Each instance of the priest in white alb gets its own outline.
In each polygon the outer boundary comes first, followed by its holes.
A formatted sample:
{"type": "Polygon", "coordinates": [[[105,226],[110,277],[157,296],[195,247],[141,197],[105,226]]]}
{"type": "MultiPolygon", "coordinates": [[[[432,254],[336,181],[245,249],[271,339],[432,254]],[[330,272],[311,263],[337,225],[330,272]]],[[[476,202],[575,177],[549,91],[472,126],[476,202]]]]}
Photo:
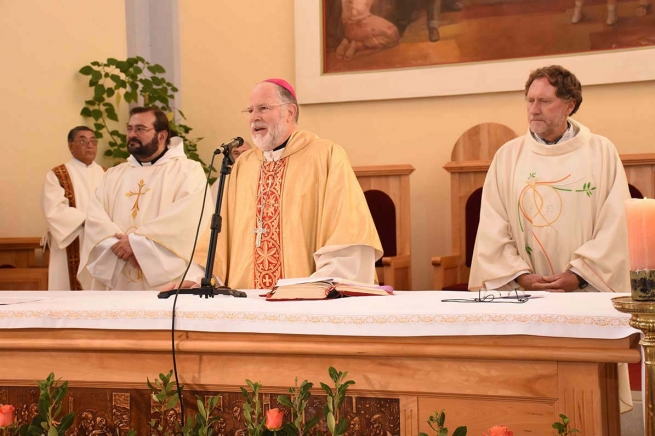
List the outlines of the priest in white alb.
{"type": "Polygon", "coordinates": [[[41,244],[49,246],[50,250],[48,277],[48,290],[83,290],[77,278],[81,249],[84,239],[84,229],[89,201],[95,194],[95,190],[102,179],[105,170],[94,161],[96,157],[98,143],[93,130],[85,126],[77,126],[68,132],[68,145],[72,158],[68,162],[55,167],[47,173],[42,193],[41,203],[47,224],[47,230],[41,244]]]}
{"type": "MultiPolygon", "coordinates": [[[[581,84],[572,73],[560,66],[551,66],[532,71],[525,88],[529,129],[527,134],[508,142],[497,151],[487,174],[483,188],[479,223],[469,281],[469,289],[523,289],[528,290],[630,292],[629,272],[630,266],[624,201],[630,197],[626,175],[616,148],[607,138],[591,133],[587,127],[569,117],[576,112],[582,101],[581,84]]],[[[632,404],[627,376],[627,365],[620,364],[621,409],[628,410],[632,404]]]]}
{"type": "MultiPolygon", "coordinates": [[[[222,209],[223,226],[218,238],[213,275],[226,285],[236,289],[272,288],[280,278],[317,277],[338,277],[369,283],[375,283],[375,261],[382,256],[381,244],[364,196],[344,150],[336,144],[307,131],[297,130],[298,108],[295,92],[289,83],[281,79],[269,79],[256,85],[250,96],[250,105],[247,109],[254,148],[242,154],[236,162],[228,179],[222,209]]],[[[199,265],[184,286],[197,286],[202,277],[208,250],[209,232],[200,241],[194,260],[199,265]]]]}
{"type": "Polygon", "coordinates": [[[131,155],[127,162],[108,170],[89,208],[85,240],[78,277],[85,289],[110,290],[152,290],[180,277],[188,264],[204,199],[205,206],[200,232],[204,232],[211,214],[212,200],[205,193],[205,175],[199,163],[187,159],[182,140],[177,137],[172,138],[167,115],[158,109],[137,107],[131,110],[126,132],[128,149],[131,155]]]}

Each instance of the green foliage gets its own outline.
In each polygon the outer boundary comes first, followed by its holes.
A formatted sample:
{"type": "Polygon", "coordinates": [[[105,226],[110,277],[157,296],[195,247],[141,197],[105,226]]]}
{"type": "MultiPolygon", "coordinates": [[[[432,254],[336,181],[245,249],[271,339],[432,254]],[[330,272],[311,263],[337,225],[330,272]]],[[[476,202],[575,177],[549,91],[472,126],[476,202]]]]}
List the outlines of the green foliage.
{"type": "Polygon", "coordinates": [[[339,420],[339,410],[345,398],[346,392],[349,386],[356,383],[351,380],[344,381],[348,373],[339,371],[330,366],[329,371],[330,377],[335,385],[334,390],[323,382],[320,387],[327,393],[327,402],[323,409],[324,416],[329,430],[333,436],[339,436],[345,433],[348,423],[345,417],[339,420]]]}
{"type": "Polygon", "coordinates": [[[561,422],[557,422],[553,423],[552,427],[557,430],[558,435],[568,436],[580,432],[576,429],[569,429],[570,420],[566,415],[562,414],[559,415],[561,422]]]}
{"type": "Polygon", "coordinates": [[[215,430],[210,426],[223,418],[216,414],[212,416],[214,411],[215,411],[221,395],[216,395],[203,400],[200,396],[196,396],[198,412],[195,416],[191,416],[186,420],[185,425],[182,429],[183,436],[213,436],[215,430]]]}
{"type": "Polygon", "coordinates": [[[68,382],[59,383],[59,379],[55,380],[54,373],[50,373],[46,379],[38,382],[40,393],[38,403],[38,415],[32,419],[31,425],[26,424],[20,427],[17,431],[21,436],[65,436],[65,432],[73,423],[75,415],[72,411],[62,417],[62,402],[67,392],[68,386],[68,382]]]}
{"type": "MultiPolygon", "coordinates": [[[[449,432],[445,425],[445,420],[446,418],[444,409],[440,412],[434,412],[434,414],[430,416],[428,420],[426,421],[432,430],[434,430],[436,436],[448,436],[449,432]]],[[[466,436],[467,432],[467,426],[460,426],[454,431],[452,436],[466,436]]],[[[418,436],[429,436],[425,433],[421,432],[418,436]]]]}
{"type": "MultiPolygon", "coordinates": [[[[178,406],[180,399],[176,387],[175,382],[172,378],[172,370],[164,376],[163,372],[159,374],[159,379],[155,379],[154,384],[147,378],[147,384],[151,391],[152,400],[157,404],[156,408],[159,413],[159,420],[153,419],[149,422],[154,436],[174,436],[179,429],[179,424],[176,418],[172,423],[167,418],[167,411],[174,409],[178,406]]],[[[179,388],[182,390],[183,386],[179,388]]]]}
{"type": "Polygon", "coordinates": [[[244,404],[244,416],[246,420],[246,426],[249,436],[261,436],[264,434],[265,426],[265,420],[262,411],[262,407],[259,398],[259,392],[262,386],[260,382],[254,383],[247,379],[246,382],[252,393],[251,393],[241,386],[240,389],[246,401],[244,404]]]}
{"type": "Polygon", "coordinates": [[[192,128],[185,124],[186,118],[183,112],[170,105],[178,88],[161,75],[165,73],[165,69],[159,64],[151,64],[140,56],[119,60],[110,57],[104,63],[96,61],[82,67],[78,73],[89,77],[88,85],[93,91],[93,97],[85,101],[85,105],[80,112],[84,118],[92,118],[96,136],[99,140],[107,135],[109,148],[104,154],[120,161],[129,157],[123,126],[118,126],[118,110],[122,102],[156,107],[167,113],[172,128],[184,141],[185,152],[190,159],[200,162],[206,174],[210,167],[199,157],[197,145],[202,138],[192,138],[188,136],[192,128]],[[177,115],[182,121],[176,120],[177,115]]]}
{"type": "Polygon", "coordinates": [[[285,436],[305,436],[318,422],[320,417],[316,416],[305,423],[303,417],[304,411],[307,406],[313,384],[305,380],[298,387],[298,379],[296,376],[294,387],[288,389],[290,396],[279,395],[277,399],[279,403],[290,408],[291,412],[291,422],[285,423],[280,433],[285,436]]]}

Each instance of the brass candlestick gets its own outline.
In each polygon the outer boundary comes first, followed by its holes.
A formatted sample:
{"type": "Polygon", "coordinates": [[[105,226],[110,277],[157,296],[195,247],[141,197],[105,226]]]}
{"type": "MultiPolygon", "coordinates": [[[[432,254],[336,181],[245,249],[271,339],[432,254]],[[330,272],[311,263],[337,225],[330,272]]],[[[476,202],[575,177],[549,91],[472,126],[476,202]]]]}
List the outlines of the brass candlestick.
{"type": "Polygon", "coordinates": [[[631,297],[625,296],[623,297],[617,297],[612,299],[614,308],[621,312],[631,314],[630,325],[634,328],[642,331],[644,335],[640,342],[644,349],[645,367],[646,365],[645,378],[645,386],[646,390],[645,397],[645,435],[650,436],[655,436],[655,392],[653,383],[655,383],[655,301],[635,301],[631,297]]]}

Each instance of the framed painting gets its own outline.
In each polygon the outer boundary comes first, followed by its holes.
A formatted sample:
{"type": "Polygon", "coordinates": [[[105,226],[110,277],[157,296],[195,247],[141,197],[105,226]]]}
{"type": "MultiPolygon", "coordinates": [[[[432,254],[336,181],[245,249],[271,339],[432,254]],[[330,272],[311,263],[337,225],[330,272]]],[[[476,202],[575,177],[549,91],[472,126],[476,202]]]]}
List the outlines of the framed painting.
{"type": "Polygon", "coordinates": [[[574,72],[584,86],[600,84],[655,80],[655,15],[649,0],[587,0],[473,0],[295,0],[296,83],[301,104],[407,98],[521,90],[531,70],[548,65],[559,64],[574,72]]]}

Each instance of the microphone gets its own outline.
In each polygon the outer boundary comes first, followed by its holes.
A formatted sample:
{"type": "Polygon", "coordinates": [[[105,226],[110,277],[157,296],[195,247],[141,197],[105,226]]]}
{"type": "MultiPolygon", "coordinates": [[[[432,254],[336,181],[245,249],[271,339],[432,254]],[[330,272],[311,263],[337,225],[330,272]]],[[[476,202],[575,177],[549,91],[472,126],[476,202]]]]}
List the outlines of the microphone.
{"type": "Polygon", "coordinates": [[[244,141],[242,137],[236,137],[226,143],[222,144],[214,151],[214,155],[223,153],[228,152],[243,145],[244,141]]]}

